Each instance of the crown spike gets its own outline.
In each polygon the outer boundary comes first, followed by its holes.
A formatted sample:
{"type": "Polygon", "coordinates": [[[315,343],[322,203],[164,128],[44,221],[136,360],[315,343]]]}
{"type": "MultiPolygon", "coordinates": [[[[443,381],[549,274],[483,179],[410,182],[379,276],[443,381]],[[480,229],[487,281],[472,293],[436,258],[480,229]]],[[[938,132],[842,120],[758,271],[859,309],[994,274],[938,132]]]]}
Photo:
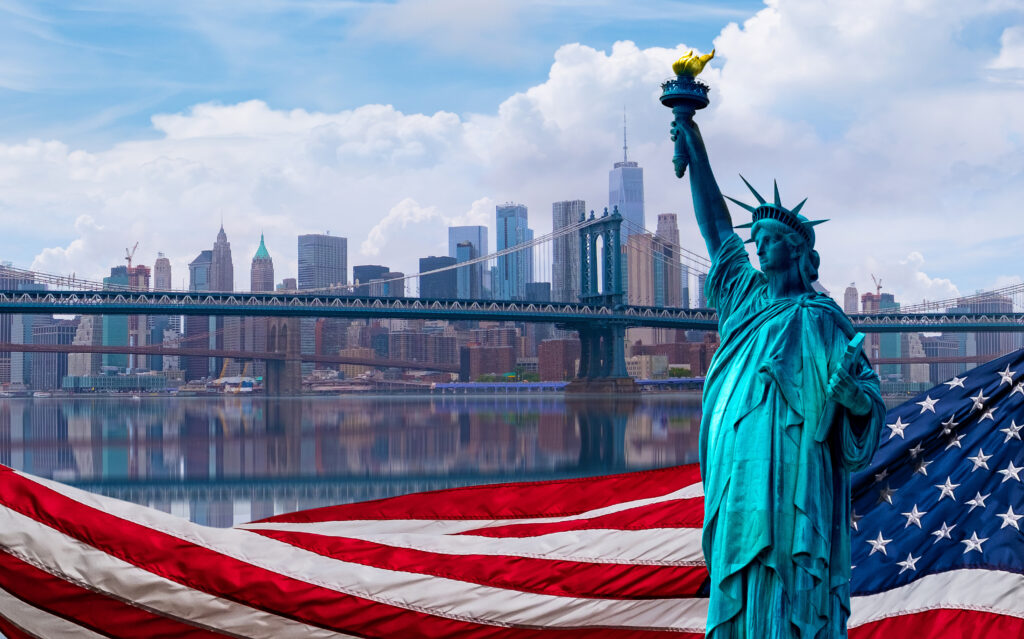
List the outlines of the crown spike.
{"type": "Polygon", "coordinates": [[[820,220],[816,220],[805,222],[803,223],[808,226],[812,226],[812,227],[825,222],[829,221],[829,219],[824,219],[820,220]]]}
{"type": "Polygon", "coordinates": [[[780,196],[777,184],[777,180],[773,180],[774,190],[774,205],[778,207],[783,209],[780,196]]]}
{"type": "Polygon", "coordinates": [[[802,201],[791,210],[792,215],[797,215],[807,200],[807,198],[803,198],[805,199],[802,201]]]}
{"type": "MultiPolygon", "coordinates": [[[[747,187],[753,194],[760,204],[765,204],[766,202],[764,198],[756,191],[744,177],[740,174],[741,179],[747,187]]],[[[751,208],[747,210],[752,210],[751,208]]]]}
{"type": "MultiPolygon", "coordinates": [[[[748,211],[754,213],[756,209],[753,207],[747,204],[729,196],[724,196],[724,197],[748,211]]],[[[755,190],[754,194],[759,198],[759,197],[755,190]]],[[[764,202],[762,199],[762,203],[764,202]]]]}

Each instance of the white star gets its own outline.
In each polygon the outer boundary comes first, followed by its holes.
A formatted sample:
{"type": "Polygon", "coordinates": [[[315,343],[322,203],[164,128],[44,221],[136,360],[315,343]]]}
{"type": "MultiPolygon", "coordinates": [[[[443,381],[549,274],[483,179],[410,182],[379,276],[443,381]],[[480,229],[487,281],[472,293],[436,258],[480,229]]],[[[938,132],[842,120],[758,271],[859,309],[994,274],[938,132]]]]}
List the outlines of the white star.
{"type": "Polygon", "coordinates": [[[994,420],[993,414],[997,407],[993,406],[984,412],[982,416],[980,417],[979,422],[987,419],[994,420]]]}
{"type": "Polygon", "coordinates": [[[888,472],[887,468],[883,468],[880,472],[874,475],[874,483],[879,483],[883,480],[888,477],[888,472]]]}
{"type": "Polygon", "coordinates": [[[963,554],[967,554],[969,551],[975,550],[982,554],[982,544],[989,539],[987,538],[978,538],[975,531],[972,535],[971,539],[966,539],[959,542],[965,544],[966,548],[963,554]]]}
{"type": "Polygon", "coordinates": [[[891,439],[898,434],[901,438],[905,438],[903,430],[910,424],[903,424],[899,416],[896,423],[892,424],[885,425],[892,431],[890,435],[889,439],[891,439]]]}
{"type": "Polygon", "coordinates": [[[950,439],[949,443],[944,450],[948,450],[953,447],[962,448],[960,441],[966,436],[962,433],[950,439]]]}
{"type": "Polygon", "coordinates": [[[982,449],[979,448],[977,455],[973,457],[967,457],[967,459],[971,461],[973,465],[972,469],[972,473],[979,468],[984,468],[988,470],[987,460],[993,456],[991,455],[985,455],[982,449]]]}
{"type": "Polygon", "coordinates": [[[1002,482],[1008,481],[1011,477],[1019,482],[1022,481],[1019,475],[1020,471],[1024,469],[1024,467],[1015,467],[1011,459],[1007,468],[995,472],[1004,475],[1002,482]]]}
{"type": "Polygon", "coordinates": [[[927,476],[927,466],[934,462],[932,461],[927,461],[921,460],[918,464],[914,472],[922,474],[923,476],[927,476]]]}
{"type": "Polygon", "coordinates": [[[858,515],[855,511],[851,509],[851,513],[850,522],[851,527],[856,530],[859,530],[858,522],[862,519],[863,515],[858,515]]]}
{"type": "Polygon", "coordinates": [[[906,561],[897,562],[897,566],[898,565],[902,567],[899,574],[901,574],[907,570],[912,570],[916,572],[916,563],[921,557],[914,557],[909,552],[906,561]]]}
{"type": "Polygon", "coordinates": [[[935,485],[935,487],[940,489],[941,493],[938,501],[941,501],[945,497],[950,497],[955,502],[954,490],[961,484],[951,484],[951,477],[947,477],[945,484],[935,485]]]}
{"type": "Polygon", "coordinates": [[[953,421],[955,415],[950,415],[949,419],[941,423],[943,427],[943,435],[950,435],[955,427],[959,425],[958,423],[953,421]]]}
{"type": "Polygon", "coordinates": [[[1015,420],[1011,420],[1011,424],[1008,428],[1000,429],[1000,433],[1001,432],[1007,433],[1003,443],[1009,442],[1010,439],[1014,439],[1021,440],[1021,436],[1020,433],[1023,426],[1016,425],[1015,420]]]}
{"type": "Polygon", "coordinates": [[[901,514],[907,518],[906,528],[913,524],[919,528],[921,528],[921,517],[927,513],[927,511],[918,511],[915,503],[910,512],[905,512],[901,514]]]}
{"type": "Polygon", "coordinates": [[[938,401],[938,399],[931,399],[929,394],[925,400],[920,402],[915,402],[922,407],[920,413],[921,414],[928,411],[935,413],[935,405],[938,401]]]}
{"type": "Polygon", "coordinates": [[[908,452],[912,459],[915,459],[923,450],[923,446],[920,441],[914,447],[908,450],[908,452]]]}
{"type": "Polygon", "coordinates": [[[1024,395],[1024,382],[1019,382],[1014,386],[1010,396],[1018,392],[1024,395]]]}
{"type": "Polygon", "coordinates": [[[938,543],[942,538],[951,539],[950,532],[956,527],[956,523],[952,526],[947,526],[944,521],[939,529],[930,533],[938,538],[932,544],[938,543]]]}
{"type": "Polygon", "coordinates": [[[889,539],[884,539],[880,531],[876,540],[866,540],[872,546],[872,550],[869,554],[869,556],[873,555],[876,552],[880,552],[887,556],[887,552],[885,546],[893,540],[889,539]]]}
{"type": "Polygon", "coordinates": [[[880,490],[878,498],[878,503],[885,501],[892,505],[893,502],[892,497],[897,491],[896,489],[892,489],[888,484],[884,488],[880,490]]]}
{"type": "Polygon", "coordinates": [[[1006,512],[1002,514],[997,514],[996,516],[1002,519],[1003,523],[1000,528],[1011,526],[1019,531],[1021,526],[1016,522],[1024,516],[1013,512],[1012,506],[1010,506],[1006,512]]]}
{"type": "Polygon", "coordinates": [[[983,403],[989,398],[985,397],[981,389],[980,388],[977,396],[972,396],[971,399],[973,402],[973,409],[980,409],[983,407],[983,403]]]}
{"type": "Polygon", "coordinates": [[[951,381],[944,382],[945,385],[948,385],[950,390],[956,387],[965,388],[963,383],[966,379],[966,377],[962,378],[954,376],[951,381]]]}
{"type": "Polygon", "coordinates": [[[1015,371],[1010,371],[1008,364],[1005,370],[997,373],[1001,377],[1000,386],[1004,383],[1012,385],[1013,381],[1013,376],[1015,375],[1015,371]]]}
{"type": "Polygon", "coordinates": [[[971,499],[964,503],[972,505],[968,512],[973,511],[976,507],[986,508],[985,501],[991,494],[991,493],[983,495],[979,492],[977,492],[975,498],[971,499]]]}

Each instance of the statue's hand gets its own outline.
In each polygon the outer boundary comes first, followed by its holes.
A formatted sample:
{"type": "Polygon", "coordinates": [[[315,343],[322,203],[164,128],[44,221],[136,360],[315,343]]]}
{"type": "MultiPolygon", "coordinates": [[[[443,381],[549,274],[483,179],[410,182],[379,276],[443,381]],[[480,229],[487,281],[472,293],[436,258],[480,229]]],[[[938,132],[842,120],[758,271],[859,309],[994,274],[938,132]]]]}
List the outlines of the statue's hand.
{"type": "Polygon", "coordinates": [[[857,382],[845,369],[840,368],[830,379],[828,387],[828,395],[848,409],[855,415],[865,415],[871,410],[871,400],[857,382]]]}
{"type": "Polygon", "coordinates": [[[672,121],[670,131],[670,138],[674,143],[681,134],[683,136],[687,147],[693,147],[695,141],[700,139],[700,133],[696,122],[692,119],[692,113],[682,118],[678,117],[672,121]]]}

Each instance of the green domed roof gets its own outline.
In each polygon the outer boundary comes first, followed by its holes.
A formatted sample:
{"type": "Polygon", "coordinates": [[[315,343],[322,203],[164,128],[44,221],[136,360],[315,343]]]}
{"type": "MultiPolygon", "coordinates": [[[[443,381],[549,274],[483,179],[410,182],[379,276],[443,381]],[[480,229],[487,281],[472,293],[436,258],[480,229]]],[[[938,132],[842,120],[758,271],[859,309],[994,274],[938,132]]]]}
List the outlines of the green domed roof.
{"type": "Polygon", "coordinates": [[[261,239],[260,244],[256,253],[255,254],[253,259],[272,259],[268,251],[265,246],[263,234],[261,232],[261,239]]]}

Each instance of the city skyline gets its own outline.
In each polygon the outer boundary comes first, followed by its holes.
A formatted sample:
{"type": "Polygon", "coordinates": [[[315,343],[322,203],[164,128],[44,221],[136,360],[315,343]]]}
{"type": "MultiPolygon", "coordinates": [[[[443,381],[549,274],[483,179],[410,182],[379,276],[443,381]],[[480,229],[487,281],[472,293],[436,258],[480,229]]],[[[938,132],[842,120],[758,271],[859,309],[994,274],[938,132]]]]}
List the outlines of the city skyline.
{"type": "MultiPolygon", "coordinates": [[[[1018,159],[1023,156],[1024,17],[1015,7],[983,2],[939,12],[917,2],[855,8],[840,2],[731,2],[714,6],[649,1],[633,7],[501,3],[487,11],[449,0],[436,5],[406,0],[393,3],[321,3],[313,7],[128,8],[100,1],[92,14],[4,5],[0,27],[15,61],[0,76],[0,214],[10,238],[0,259],[44,271],[100,278],[138,241],[138,263],[152,264],[158,251],[169,257],[179,287],[212,219],[222,219],[238,255],[253,255],[262,229],[279,273],[296,274],[298,256],[290,251],[296,234],[329,232],[349,239],[350,264],[384,263],[409,274],[420,257],[445,254],[448,226],[492,225],[494,205],[513,200],[539,211],[566,199],[604,202],[607,170],[621,157],[623,106],[629,118],[629,159],[644,168],[648,230],[659,213],[677,213],[682,246],[700,251],[686,184],[671,176],[668,115],[655,98],[671,60],[689,48],[718,51],[706,74],[713,102],[697,116],[727,193],[741,192],[740,171],[763,191],[777,177],[785,201],[808,198],[807,211],[833,221],[819,230],[822,283],[834,294],[852,280],[864,289],[876,273],[901,300],[944,298],[1021,281],[1015,258],[1024,248],[1024,236],[1014,230],[1018,203],[1024,196],[1018,159]],[[486,33],[520,36],[514,63],[488,52],[486,33]],[[188,56],[165,55],[178,42],[197,44],[188,56]],[[126,90],[120,76],[150,79],[126,90]],[[135,57],[127,69],[113,50],[135,57]],[[51,64],[56,57],[72,62],[66,70],[51,64]],[[154,66],[170,56],[178,66],[154,66]]],[[[248,280],[248,260],[236,259],[234,281],[248,280]]],[[[537,235],[549,230],[545,214],[532,223],[537,235]]]]}

